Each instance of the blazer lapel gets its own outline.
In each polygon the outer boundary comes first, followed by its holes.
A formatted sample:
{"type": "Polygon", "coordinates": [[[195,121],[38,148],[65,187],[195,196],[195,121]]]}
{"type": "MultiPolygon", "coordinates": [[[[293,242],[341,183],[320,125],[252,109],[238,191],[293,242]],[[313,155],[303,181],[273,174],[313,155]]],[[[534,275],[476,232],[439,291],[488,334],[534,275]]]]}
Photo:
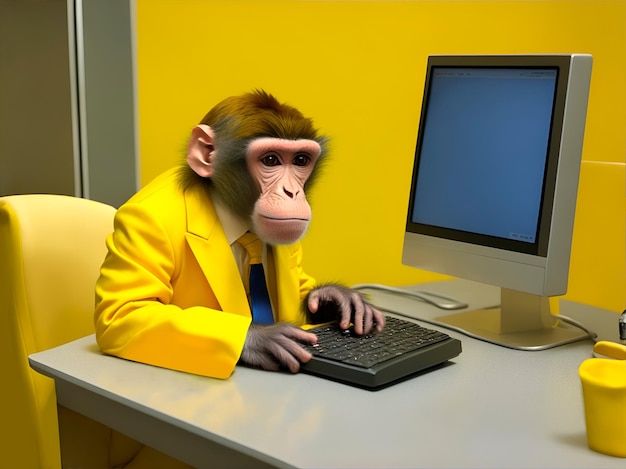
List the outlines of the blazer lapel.
{"type": "Polygon", "coordinates": [[[277,246],[272,248],[273,262],[271,267],[275,274],[276,283],[270,284],[270,290],[273,290],[274,296],[277,300],[277,305],[280,312],[280,320],[299,324],[300,299],[299,297],[300,293],[297,260],[293,254],[293,248],[290,246],[277,246]]]}
{"type": "Polygon", "coordinates": [[[192,189],[185,192],[185,201],[187,212],[187,232],[185,236],[188,244],[203,272],[223,311],[251,317],[250,309],[244,287],[242,283],[239,271],[233,256],[232,251],[218,218],[212,203],[204,190],[192,189]]]}

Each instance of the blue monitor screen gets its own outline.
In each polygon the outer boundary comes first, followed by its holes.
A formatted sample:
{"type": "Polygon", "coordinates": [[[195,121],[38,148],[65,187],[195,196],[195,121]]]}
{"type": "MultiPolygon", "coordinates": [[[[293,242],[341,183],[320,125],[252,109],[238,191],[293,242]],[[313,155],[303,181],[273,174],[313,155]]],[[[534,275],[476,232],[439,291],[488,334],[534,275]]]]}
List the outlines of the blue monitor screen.
{"type": "Polygon", "coordinates": [[[557,68],[434,67],[431,73],[420,143],[417,156],[418,162],[411,221],[417,224],[531,244],[537,242],[544,184],[558,73],[557,68]]]}

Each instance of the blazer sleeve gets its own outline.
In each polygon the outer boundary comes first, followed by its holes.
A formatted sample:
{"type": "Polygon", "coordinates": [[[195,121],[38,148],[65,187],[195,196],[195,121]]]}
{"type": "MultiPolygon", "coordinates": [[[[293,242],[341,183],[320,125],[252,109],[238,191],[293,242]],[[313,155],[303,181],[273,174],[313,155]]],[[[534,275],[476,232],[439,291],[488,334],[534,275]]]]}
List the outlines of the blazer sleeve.
{"type": "Polygon", "coordinates": [[[107,239],[108,253],[104,261],[96,287],[95,327],[98,345],[106,353],[134,361],[196,374],[226,379],[232,373],[239,358],[250,322],[249,315],[221,311],[216,300],[201,306],[175,304],[173,279],[181,274],[181,253],[185,250],[183,232],[178,239],[172,239],[174,231],[165,228],[166,217],[156,215],[157,211],[145,209],[141,204],[127,203],[118,210],[115,219],[115,230],[107,239]]]}

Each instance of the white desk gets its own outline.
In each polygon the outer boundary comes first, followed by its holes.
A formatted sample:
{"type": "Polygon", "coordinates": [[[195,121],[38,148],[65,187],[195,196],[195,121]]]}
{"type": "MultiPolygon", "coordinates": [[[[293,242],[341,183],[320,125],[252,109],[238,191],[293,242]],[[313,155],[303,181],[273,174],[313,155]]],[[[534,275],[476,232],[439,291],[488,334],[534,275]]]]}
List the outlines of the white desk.
{"type": "MultiPolygon", "coordinates": [[[[58,402],[197,467],[213,467],[216,449],[221,449],[234,467],[359,468],[471,468],[625,468],[626,460],[595,453],[587,448],[578,365],[591,355],[592,342],[582,342],[542,352],[518,352],[450,333],[463,341],[463,353],[448,366],[374,393],[302,374],[296,375],[239,368],[229,380],[220,381],[131,362],[100,354],[92,336],[30,357],[32,368],[56,380],[58,402]]],[[[600,310],[586,316],[588,308],[571,306],[562,311],[592,326],[608,320],[597,328],[602,338],[614,340],[610,329],[618,315],[600,310]]],[[[423,315],[442,313],[412,300],[398,299],[382,294],[375,301],[423,315]]],[[[487,291],[469,289],[471,307],[484,306],[496,298],[487,291]]],[[[443,292],[452,283],[444,282],[443,292]]]]}

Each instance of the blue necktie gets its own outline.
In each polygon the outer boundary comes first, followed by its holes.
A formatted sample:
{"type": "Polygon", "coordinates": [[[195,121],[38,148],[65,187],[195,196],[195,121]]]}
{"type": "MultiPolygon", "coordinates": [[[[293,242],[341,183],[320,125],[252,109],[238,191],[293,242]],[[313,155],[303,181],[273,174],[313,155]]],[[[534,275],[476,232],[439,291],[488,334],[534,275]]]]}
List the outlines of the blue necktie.
{"type": "Polygon", "coordinates": [[[274,320],[269,295],[267,289],[262,261],[262,241],[253,233],[248,232],[238,239],[238,242],[248,251],[250,268],[249,273],[249,292],[253,322],[257,324],[273,324],[274,320]]]}

